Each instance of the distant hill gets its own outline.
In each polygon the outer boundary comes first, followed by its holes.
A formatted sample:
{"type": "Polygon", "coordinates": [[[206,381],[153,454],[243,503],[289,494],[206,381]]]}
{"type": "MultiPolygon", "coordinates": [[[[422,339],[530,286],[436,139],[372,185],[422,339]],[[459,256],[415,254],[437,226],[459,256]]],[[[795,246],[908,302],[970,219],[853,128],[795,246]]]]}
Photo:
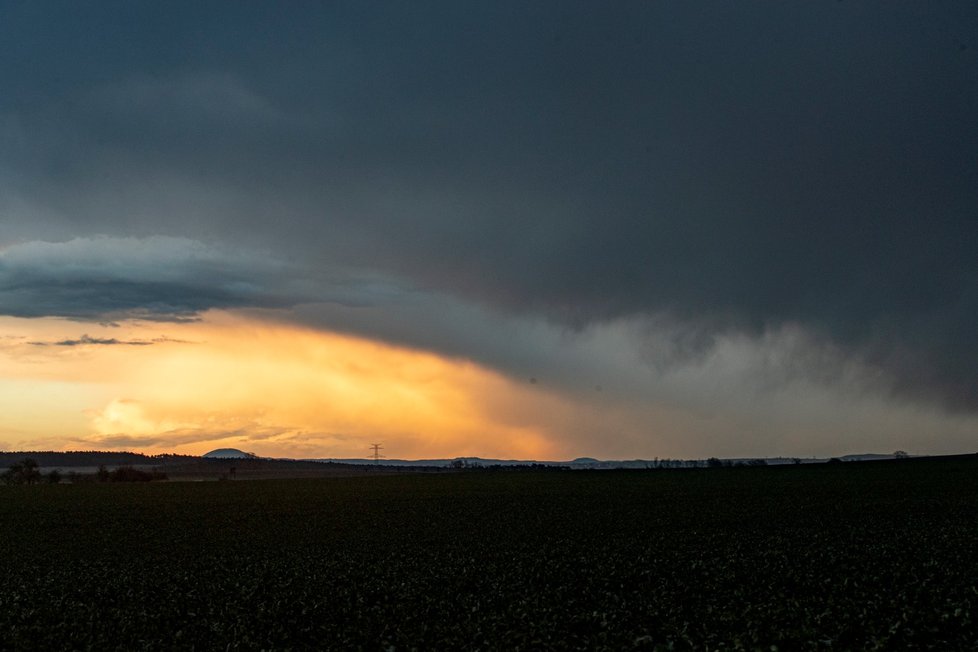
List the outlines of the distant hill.
{"type": "Polygon", "coordinates": [[[219,449],[215,449],[205,454],[201,457],[211,459],[253,459],[257,457],[255,454],[246,452],[233,448],[223,448],[219,449]]]}

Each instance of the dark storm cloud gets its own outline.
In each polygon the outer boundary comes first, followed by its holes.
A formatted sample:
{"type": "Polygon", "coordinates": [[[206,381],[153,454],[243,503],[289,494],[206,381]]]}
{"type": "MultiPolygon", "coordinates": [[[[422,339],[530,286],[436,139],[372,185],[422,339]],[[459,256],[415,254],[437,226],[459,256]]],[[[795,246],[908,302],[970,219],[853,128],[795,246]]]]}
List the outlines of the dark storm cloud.
{"type": "MultiPolygon", "coordinates": [[[[372,270],[504,311],[540,315],[573,327],[644,315],[668,315],[698,333],[687,349],[709,347],[714,333],[760,334],[793,323],[892,374],[899,390],[973,408],[978,402],[978,6],[973,3],[636,3],[627,5],[493,2],[431,5],[349,3],[304,10],[245,3],[193,3],[166,10],[150,5],[42,8],[27,4],[10,12],[0,43],[5,91],[0,102],[0,190],[6,239],[57,239],[99,233],[146,236],[159,233],[252,246],[258,243],[311,269],[325,263],[372,270]]],[[[115,277],[97,294],[65,278],[46,293],[78,316],[142,309],[179,318],[209,306],[233,307],[253,300],[218,283],[155,282],[132,287],[115,277]],[[140,299],[150,284],[158,305],[140,299]]],[[[27,315],[46,311],[8,289],[0,297],[27,315]]]]}
{"type": "MultiPolygon", "coordinates": [[[[18,317],[39,317],[52,316],[91,321],[134,318],[156,321],[184,321],[196,319],[201,312],[214,308],[252,307],[280,307],[297,303],[301,299],[290,291],[289,283],[296,281],[284,275],[286,270],[269,261],[227,256],[221,252],[186,239],[156,237],[143,239],[103,238],[77,239],[62,243],[28,242],[0,251],[0,314],[18,317]]],[[[61,345],[123,343],[115,341],[66,341],[61,345]]]]}

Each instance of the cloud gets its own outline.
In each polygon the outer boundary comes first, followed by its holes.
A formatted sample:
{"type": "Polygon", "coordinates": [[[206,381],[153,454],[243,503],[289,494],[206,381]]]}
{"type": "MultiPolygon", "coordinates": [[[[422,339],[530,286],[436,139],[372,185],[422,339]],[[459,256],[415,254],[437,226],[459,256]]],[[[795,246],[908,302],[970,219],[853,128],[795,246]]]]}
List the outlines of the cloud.
{"type": "Polygon", "coordinates": [[[150,341],[138,340],[125,341],[114,338],[94,338],[87,335],[83,335],[78,339],[68,339],[55,342],[31,342],[32,345],[41,346],[69,346],[92,345],[106,346],[113,345],[144,346],[154,344],[150,341]]]}
{"type": "Polygon", "coordinates": [[[789,349],[806,374],[824,375],[823,353],[878,371],[880,384],[900,397],[971,411],[978,409],[978,263],[974,257],[978,136],[977,47],[961,50],[978,15],[974,2],[949,2],[939,12],[927,7],[847,3],[771,6],[644,4],[588,7],[546,2],[461,8],[450,3],[418,7],[306,8],[268,14],[235,6],[193,8],[172,17],[144,7],[124,10],[136,38],[76,25],[111,24],[105,10],[65,9],[44,21],[12,20],[1,28],[0,61],[37,54],[7,81],[0,105],[0,241],[60,240],[59,250],[103,246],[107,253],[84,269],[45,276],[45,246],[15,244],[0,257],[0,306],[11,315],[57,314],[78,319],[193,319],[207,308],[300,308],[301,318],[411,341],[520,374],[534,366],[563,367],[558,346],[535,352],[540,330],[553,325],[567,340],[622,323],[646,322],[650,335],[631,354],[653,358],[656,367],[695,365],[733,341],[776,347],[771,333],[797,332],[813,345],[789,349]],[[320,285],[338,269],[355,269],[385,280],[375,294],[362,283],[346,289],[320,285]],[[100,232],[141,239],[147,260],[113,261],[121,247],[94,238],[100,232]],[[181,253],[205,241],[245,254],[227,256],[204,244],[206,265],[181,253]],[[338,297],[371,310],[324,309],[303,302],[338,297]],[[6,259],[21,246],[37,249],[17,266],[6,259]],[[510,351],[488,324],[506,324],[510,351]],[[390,286],[425,290],[406,299],[390,286]],[[407,312],[411,322],[382,321],[407,312]],[[147,272],[134,280],[121,267],[147,272]],[[456,304],[446,318],[437,307],[456,304]]]}
{"type": "MultiPolygon", "coordinates": [[[[383,290],[379,283],[366,279],[355,280],[335,273],[331,278],[320,269],[312,272],[251,252],[212,247],[184,238],[163,237],[135,238],[78,238],[65,242],[28,242],[9,246],[0,252],[0,314],[17,317],[57,317],[106,323],[127,319],[177,322],[195,320],[205,310],[249,307],[284,308],[306,301],[338,301],[356,304],[371,300],[371,295],[383,290]],[[321,277],[316,283],[312,275],[321,277]]],[[[84,337],[79,340],[66,340],[55,343],[64,346],[84,344],[140,344],[144,342],[84,337]]]]}
{"type": "Polygon", "coordinates": [[[185,344],[190,342],[164,337],[156,338],[148,340],[120,340],[116,338],[109,338],[93,337],[85,334],[76,339],[66,339],[55,341],[33,341],[28,343],[34,346],[61,346],[65,347],[86,346],[148,346],[156,344],[169,343],[180,343],[185,344]]]}
{"type": "Polygon", "coordinates": [[[244,127],[251,128],[264,124],[271,125],[289,121],[289,116],[274,106],[273,102],[250,89],[239,79],[227,73],[194,72],[180,75],[157,77],[141,75],[94,87],[84,102],[91,115],[120,122],[151,114],[166,120],[165,126],[181,137],[191,128],[203,132],[244,127]]]}
{"type": "Polygon", "coordinates": [[[190,427],[144,435],[115,434],[103,435],[93,435],[71,439],[71,443],[98,450],[109,449],[144,450],[149,449],[168,451],[189,448],[199,453],[206,452],[206,448],[215,448],[234,445],[249,448],[257,447],[263,451],[278,450],[278,457],[287,454],[296,457],[317,457],[337,448],[356,450],[364,447],[364,437],[353,437],[340,434],[319,433],[293,429],[269,427],[256,423],[244,423],[240,427],[229,430],[201,427],[190,427]]]}
{"type": "MultiPolygon", "coordinates": [[[[544,390],[533,391],[494,372],[463,360],[449,360],[428,353],[229,314],[209,316],[205,321],[180,326],[204,342],[200,347],[143,347],[137,352],[119,352],[117,347],[101,347],[92,353],[113,376],[100,384],[116,394],[87,411],[90,434],[82,437],[91,445],[136,446],[164,451],[176,447],[201,453],[220,444],[243,446],[260,453],[298,455],[300,450],[320,457],[361,456],[370,441],[387,440],[406,458],[457,450],[498,456],[506,451],[532,457],[551,454],[557,444],[543,416],[567,405],[563,399],[544,390]],[[550,406],[536,416],[531,406],[550,406]]],[[[65,358],[54,362],[64,365],[78,362],[65,358]]]]}

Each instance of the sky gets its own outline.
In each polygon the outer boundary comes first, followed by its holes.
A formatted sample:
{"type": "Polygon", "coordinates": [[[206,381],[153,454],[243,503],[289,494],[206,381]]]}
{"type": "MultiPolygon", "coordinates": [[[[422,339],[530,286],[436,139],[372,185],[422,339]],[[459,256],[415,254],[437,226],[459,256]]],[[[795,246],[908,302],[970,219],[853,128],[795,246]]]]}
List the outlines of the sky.
{"type": "Polygon", "coordinates": [[[230,446],[272,457],[366,457],[373,442],[398,459],[467,456],[528,459],[818,456],[868,452],[955,453],[978,451],[978,5],[972,2],[427,2],[26,2],[0,2],[0,450],[109,450],[198,453],[230,446]]]}

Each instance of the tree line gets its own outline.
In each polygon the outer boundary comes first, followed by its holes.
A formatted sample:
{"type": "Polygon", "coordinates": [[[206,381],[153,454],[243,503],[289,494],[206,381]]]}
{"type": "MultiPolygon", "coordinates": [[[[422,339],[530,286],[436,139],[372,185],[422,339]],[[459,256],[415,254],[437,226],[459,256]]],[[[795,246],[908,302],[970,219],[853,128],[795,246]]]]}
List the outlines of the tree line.
{"type": "Polygon", "coordinates": [[[57,469],[52,469],[47,473],[42,473],[41,468],[37,461],[32,458],[26,458],[10,466],[0,477],[0,482],[11,485],[30,485],[43,483],[58,484],[65,480],[72,482],[142,482],[166,480],[168,476],[164,472],[156,470],[143,470],[124,465],[111,470],[104,465],[100,465],[95,473],[89,474],[84,474],[73,471],[65,474],[57,469]]]}

